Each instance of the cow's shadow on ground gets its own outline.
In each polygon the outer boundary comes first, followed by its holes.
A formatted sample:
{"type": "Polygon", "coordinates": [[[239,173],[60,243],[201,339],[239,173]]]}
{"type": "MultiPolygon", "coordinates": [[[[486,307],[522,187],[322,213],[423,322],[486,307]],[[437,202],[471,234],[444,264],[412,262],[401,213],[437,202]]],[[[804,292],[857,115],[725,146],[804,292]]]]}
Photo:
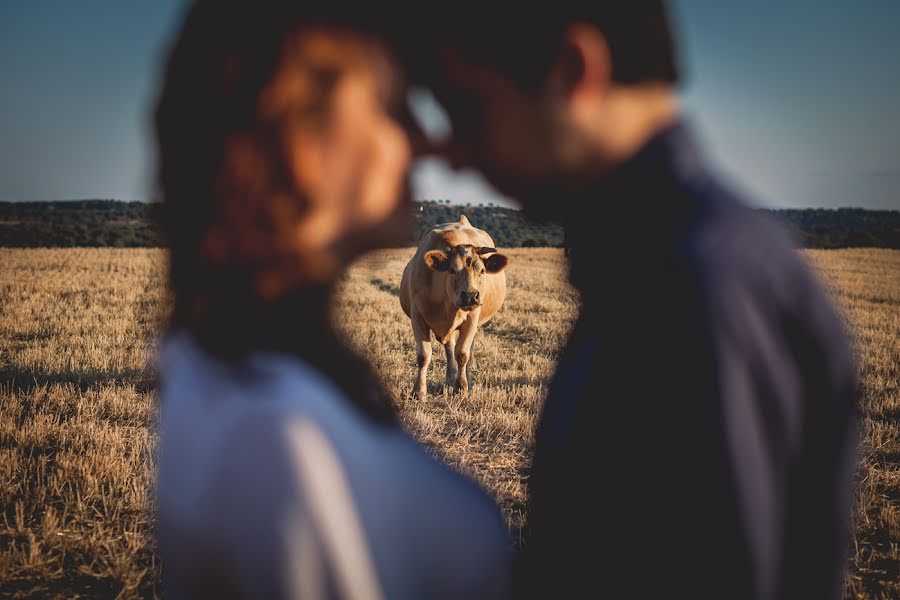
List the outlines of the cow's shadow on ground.
{"type": "Polygon", "coordinates": [[[401,290],[397,286],[383,280],[379,278],[375,277],[370,280],[370,283],[380,290],[395,296],[399,296],[401,290]]]}
{"type": "Polygon", "coordinates": [[[154,369],[125,369],[113,370],[91,369],[77,369],[61,371],[38,371],[7,366],[0,368],[0,388],[25,392],[50,385],[71,385],[74,389],[84,392],[92,388],[109,385],[131,385],[139,392],[146,392],[155,388],[156,382],[156,374],[154,369]]]}
{"type": "MultiPolygon", "coordinates": [[[[428,381],[427,386],[428,400],[430,402],[452,398],[458,396],[472,395],[482,389],[483,387],[473,381],[471,376],[470,378],[469,390],[465,392],[458,389],[453,385],[447,385],[442,381],[428,381]]],[[[409,389],[405,394],[406,398],[414,401],[418,400],[413,390],[409,389]]]]}
{"type": "MultiPolygon", "coordinates": [[[[446,384],[445,379],[445,363],[442,361],[433,360],[429,368],[429,372],[427,384],[427,391],[430,398],[447,398],[462,395],[470,395],[479,391],[482,387],[479,375],[478,369],[474,368],[470,368],[468,373],[469,385],[468,391],[463,391],[459,389],[453,384],[446,384]]],[[[412,397],[412,391],[408,392],[412,397]]]]}

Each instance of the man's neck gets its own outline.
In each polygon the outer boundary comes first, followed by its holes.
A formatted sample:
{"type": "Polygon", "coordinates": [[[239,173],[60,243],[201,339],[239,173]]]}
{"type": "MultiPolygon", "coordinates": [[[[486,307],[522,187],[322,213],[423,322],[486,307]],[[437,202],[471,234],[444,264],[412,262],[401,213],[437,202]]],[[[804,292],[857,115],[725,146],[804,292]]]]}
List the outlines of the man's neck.
{"type": "Polygon", "coordinates": [[[605,102],[603,114],[599,116],[587,133],[604,155],[607,169],[613,169],[633,156],[654,136],[677,120],[680,112],[678,98],[671,86],[659,84],[641,84],[639,85],[616,85],[611,88],[605,102]]]}

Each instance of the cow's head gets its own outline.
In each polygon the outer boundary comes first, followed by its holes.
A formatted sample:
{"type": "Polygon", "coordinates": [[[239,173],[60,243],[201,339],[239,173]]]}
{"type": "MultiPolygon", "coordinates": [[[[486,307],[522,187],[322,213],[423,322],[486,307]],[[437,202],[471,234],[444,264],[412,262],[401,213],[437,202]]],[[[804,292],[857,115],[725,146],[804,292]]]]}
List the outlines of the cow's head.
{"type": "Polygon", "coordinates": [[[497,252],[496,248],[486,247],[477,247],[470,245],[460,245],[441,250],[431,250],[424,255],[424,262],[432,271],[445,273],[447,298],[457,307],[464,310],[470,310],[482,305],[484,301],[482,291],[485,277],[502,271],[508,265],[508,257],[497,252]]]}

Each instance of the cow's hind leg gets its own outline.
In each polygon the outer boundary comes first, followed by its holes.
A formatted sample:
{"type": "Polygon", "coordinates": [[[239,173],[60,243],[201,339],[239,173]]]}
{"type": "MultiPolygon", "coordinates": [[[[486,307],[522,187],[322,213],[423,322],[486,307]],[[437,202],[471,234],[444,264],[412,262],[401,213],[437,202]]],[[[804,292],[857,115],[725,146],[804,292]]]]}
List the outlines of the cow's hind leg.
{"type": "Polygon", "coordinates": [[[430,329],[421,317],[413,310],[411,317],[412,324],[416,345],[416,353],[418,372],[416,381],[413,388],[413,395],[421,399],[427,398],[427,374],[429,365],[431,361],[432,349],[431,334],[430,329]]]}
{"type": "Polygon", "coordinates": [[[459,336],[459,331],[457,330],[451,334],[448,342],[444,344],[447,365],[446,368],[446,374],[445,385],[449,387],[456,384],[457,382],[459,370],[455,356],[455,351],[457,340],[459,336]]]}

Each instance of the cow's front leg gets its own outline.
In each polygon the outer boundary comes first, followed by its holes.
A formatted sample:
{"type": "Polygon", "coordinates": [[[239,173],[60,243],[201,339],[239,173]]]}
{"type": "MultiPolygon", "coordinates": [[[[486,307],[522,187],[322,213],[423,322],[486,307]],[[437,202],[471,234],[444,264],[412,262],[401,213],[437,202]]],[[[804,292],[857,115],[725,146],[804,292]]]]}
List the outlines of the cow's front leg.
{"type": "Polygon", "coordinates": [[[416,345],[416,353],[418,372],[416,381],[413,387],[413,395],[422,400],[427,399],[427,371],[431,360],[432,350],[431,334],[430,329],[421,317],[413,310],[411,317],[412,324],[416,345]]]}
{"type": "Polygon", "coordinates": [[[448,342],[444,344],[447,365],[446,370],[446,374],[445,385],[448,387],[456,384],[459,371],[455,355],[455,350],[459,333],[459,329],[450,335],[448,342]]]}
{"type": "Polygon", "coordinates": [[[456,345],[455,354],[456,360],[458,367],[458,389],[462,391],[468,391],[469,389],[467,368],[470,357],[475,334],[477,330],[478,316],[477,311],[473,311],[467,319],[462,324],[460,328],[459,338],[456,345]]]}
{"type": "Polygon", "coordinates": [[[473,371],[477,373],[478,369],[478,365],[475,352],[478,329],[477,328],[473,336],[472,342],[470,346],[468,366],[468,370],[469,372],[473,371]]]}

